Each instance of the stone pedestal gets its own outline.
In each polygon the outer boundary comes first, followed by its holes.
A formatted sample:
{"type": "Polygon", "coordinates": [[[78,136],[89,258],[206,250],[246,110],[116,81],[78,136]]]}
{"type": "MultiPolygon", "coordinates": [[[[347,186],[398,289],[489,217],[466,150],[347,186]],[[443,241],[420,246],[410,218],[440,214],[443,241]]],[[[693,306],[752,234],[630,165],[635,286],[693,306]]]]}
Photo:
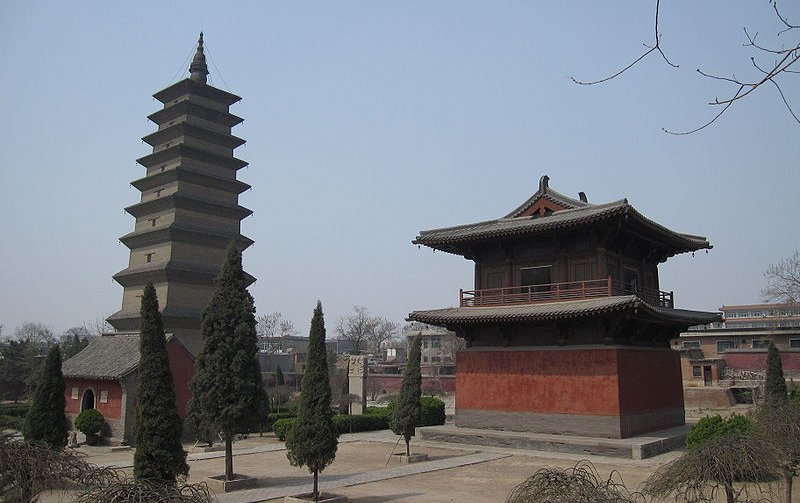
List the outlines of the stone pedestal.
{"type": "Polygon", "coordinates": [[[226,481],[224,475],[213,476],[204,478],[210,490],[217,494],[230,492],[238,490],[248,489],[256,487],[257,483],[257,479],[239,474],[234,474],[234,480],[226,481]]]}

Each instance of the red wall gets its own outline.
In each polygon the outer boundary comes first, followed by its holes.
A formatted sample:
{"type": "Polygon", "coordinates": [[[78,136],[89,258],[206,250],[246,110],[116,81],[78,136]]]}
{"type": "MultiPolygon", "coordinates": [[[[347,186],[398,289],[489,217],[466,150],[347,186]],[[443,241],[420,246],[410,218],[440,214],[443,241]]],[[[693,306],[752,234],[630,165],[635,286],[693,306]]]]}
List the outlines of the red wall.
{"type": "Polygon", "coordinates": [[[66,412],[70,414],[77,414],[81,412],[81,407],[84,391],[90,387],[94,392],[95,398],[95,408],[107,418],[114,419],[121,419],[122,393],[121,386],[118,381],[65,378],[65,390],[66,412]],[[100,403],[100,395],[103,390],[108,391],[108,403],[100,403]],[[73,386],[79,388],[78,399],[72,399],[72,390],[73,386]]]}
{"type": "Polygon", "coordinates": [[[167,342],[167,350],[171,371],[173,375],[173,382],[176,395],[176,406],[180,418],[184,420],[187,416],[187,411],[188,403],[191,397],[189,385],[193,375],[193,359],[189,356],[188,351],[174,338],[167,342]]]}
{"type": "Polygon", "coordinates": [[[518,412],[559,413],[589,415],[622,415],[683,406],[679,354],[671,351],[646,349],[593,348],[589,349],[577,349],[490,351],[462,351],[457,353],[456,408],[518,412]]]}
{"type": "Polygon", "coordinates": [[[620,415],[620,408],[618,390],[617,359],[616,350],[596,349],[567,350],[470,351],[457,352],[456,395],[456,409],[495,410],[505,411],[605,415],[620,415]]]}
{"type": "MultiPolygon", "coordinates": [[[[370,374],[367,378],[367,394],[371,395],[376,388],[378,393],[382,393],[383,389],[387,393],[395,393],[400,391],[402,379],[402,374],[392,374],[388,375],[384,374],[370,374]]],[[[440,389],[446,393],[454,392],[456,388],[455,376],[441,376],[437,378],[422,377],[422,390],[431,389],[440,389]]]]}
{"type": "MultiPolygon", "coordinates": [[[[723,356],[726,362],[726,366],[728,367],[752,371],[761,371],[766,370],[766,364],[767,352],[737,352],[728,350],[723,356]]],[[[800,352],[781,351],[781,359],[784,372],[791,372],[796,373],[800,372],[800,352]]]]}
{"type": "Polygon", "coordinates": [[[620,378],[620,393],[621,413],[626,414],[632,414],[663,409],[684,408],[680,359],[680,353],[672,350],[645,350],[632,348],[618,351],[618,366],[620,378]]]}

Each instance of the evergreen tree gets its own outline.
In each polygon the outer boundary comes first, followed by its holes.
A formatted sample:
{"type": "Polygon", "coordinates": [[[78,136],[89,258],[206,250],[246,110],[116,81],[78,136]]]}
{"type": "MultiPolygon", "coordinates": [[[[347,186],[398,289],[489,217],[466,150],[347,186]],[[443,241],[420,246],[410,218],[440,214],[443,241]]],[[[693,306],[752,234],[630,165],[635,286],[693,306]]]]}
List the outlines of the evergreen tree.
{"type": "Polygon", "coordinates": [[[203,347],[195,363],[195,372],[191,384],[193,398],[189,407],[190,417],[200,435],[208,436],[213,432],[222,432],[225,443],[225,480],[234,479],[232,448],[233,436],[257,428],[259,423],[258,415],[263,406],[264,396],[260,368],[257,358],[257,340],[254,301],[247,289],[245,275],[243,271],[241,254],[232,244],[228,249],[219,275],[216,280],[216,290],[204,311],[202,321],[203,347]]]}
{"type": "Polygon", "coordinates": [[[306,466],[314,476],[313,491],[314,500],[317,501],[319,495],[318,484],[318,474],[334,460],[338,446],[338,433],[332,421],[331,396],[325,340],[326,333],[321,303],[318,301],[312,317],[309,340],[307,361],[301,384],[301,395],[296,420],[286,439],[287,456],[292,466],[306,466]]]}
{"type": "Polygon", "coordinates": [[[65,384],[62,372],[62,362],[59,346],[55,345],[49,351],[30,405],[24,425],[24,436],[27,441],[38,441],[43,442],[55,449],[63,449],[67,444],[67,437],[69,428],[65,412],[65,384]]]}
{"type": "Polygon", "coordinates": [[[187,476],[189,469],[181,442],[182,424],[177,412],[173,378],[169,365],[165,335],[156,293],[152,283],[147,283],[141,300],[140,351],[140,361],[136,387],[137,405],[136,412],[135,435],[134,475],[137,479],[164,482],[174,482],[179,475],[187,476]]]}
{"type": "Polygon", "coordinates": [[[406,455],[410,457],[410,438],[415,435],[415,427],[420,423],[421,413],[421,373],[420,369],[421,349],[421,338],[418,336],[414,338],[403,375],[400,394],[392,415],[390,426],[393,432],[404,437],[406,444],[406,455]]]}
{"type": "Polygon", "coordinates": [[[765,391],[765,398],[768,403],[776,404],[786,401],[787,397],[787,388],[783,372],[781,358],[780,354],[774,343],[770,342],[767,359],[767,365],[765,391]]]}
{"type": "Polygon", "coordinates": [[[276,371],[276,386],[284,386],[285,384],[285,380],[284,375],[280,366],[281,365],[278,365],[276,371]]]}

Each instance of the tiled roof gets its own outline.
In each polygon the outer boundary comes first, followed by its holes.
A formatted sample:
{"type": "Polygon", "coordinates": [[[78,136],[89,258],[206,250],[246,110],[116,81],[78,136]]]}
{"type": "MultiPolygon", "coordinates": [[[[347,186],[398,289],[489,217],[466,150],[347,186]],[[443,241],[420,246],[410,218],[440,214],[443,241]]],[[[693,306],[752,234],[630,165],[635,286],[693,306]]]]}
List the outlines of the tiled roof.
{"type": "Polygon", "coordinates": [[[534,195],[506,216],[498,219],[451,227],[421,231],[413,243],[427,246],[449,252],[456,252],[455,245],[501,238],[510,238],[535,235],[551,231],[571,228],[608,220],[621,216],[631,223],[636,224],[659,236],[663,240],[672,244],[675,253],[698,250],[712,247],[705,237],[675,232],[645,217],[631,206],[626,199],[602,204],[592,204],[570,198],[551,189],[544,183],[534,195]],[[546,217],[520,216],[528,208],[541,199],[548,199],[568,208],[556,211],[546,217]]]}
{"type": "Polygon", "coordinates": [[[457,325],[491,323],[519,323],[581,318],[586,318],[621,310],[636,310],[643,316],[680,324],[692,325],[719,320],[719,314],[707,312],[652,307],[636,295],[626,295],[583,300],[487,307],[459,307],[422,311],[414,311],[408,315],[409,320],[438,325],[457,325]]]}
{"type": "Polygon", "coordinates": [[[137,368],[140,360],[139,335],[105,335],[93,339],[85,349],[63,362],[62,370],[65,377],[105,379],[119,379],[137,368]]]}

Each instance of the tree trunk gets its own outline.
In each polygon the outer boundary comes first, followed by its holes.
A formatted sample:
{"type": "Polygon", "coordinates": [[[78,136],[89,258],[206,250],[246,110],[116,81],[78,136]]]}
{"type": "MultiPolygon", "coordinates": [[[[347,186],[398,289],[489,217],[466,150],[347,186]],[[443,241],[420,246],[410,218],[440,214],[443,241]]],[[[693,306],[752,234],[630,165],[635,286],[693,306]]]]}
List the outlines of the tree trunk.
{"type": "Polygon", "coordinates": [[[410,457],[410,437],[406,436],[405,438],[406,448],[406,453],[407,457],[410,457]]]}
{"type": "Polygon", "coordinates": [[[225,431],[225,477],[228,482],[234,479],[233,463],[232,446],[232,433],[225,431]]]}
{"type": "Polygon", "coordinates": [[[726,497],[726,502],[729,503],[735,503],[734,494],[732,483],[733,482],[726,481],[724,482],[724,486],[726,497]]]}
{"type": "Polygon", "coordinates": [[[792,503],[793,476],[791,472],[784,473],[785,498],[784,503],[792,503]]]}
{"type": "Polygon", "coordinates": [[[314,477],[313,488],[313,498],[315,502],[318,502],[319,497],[318,484],[318,471],[316,468],[313,473],[314,477]]]}

